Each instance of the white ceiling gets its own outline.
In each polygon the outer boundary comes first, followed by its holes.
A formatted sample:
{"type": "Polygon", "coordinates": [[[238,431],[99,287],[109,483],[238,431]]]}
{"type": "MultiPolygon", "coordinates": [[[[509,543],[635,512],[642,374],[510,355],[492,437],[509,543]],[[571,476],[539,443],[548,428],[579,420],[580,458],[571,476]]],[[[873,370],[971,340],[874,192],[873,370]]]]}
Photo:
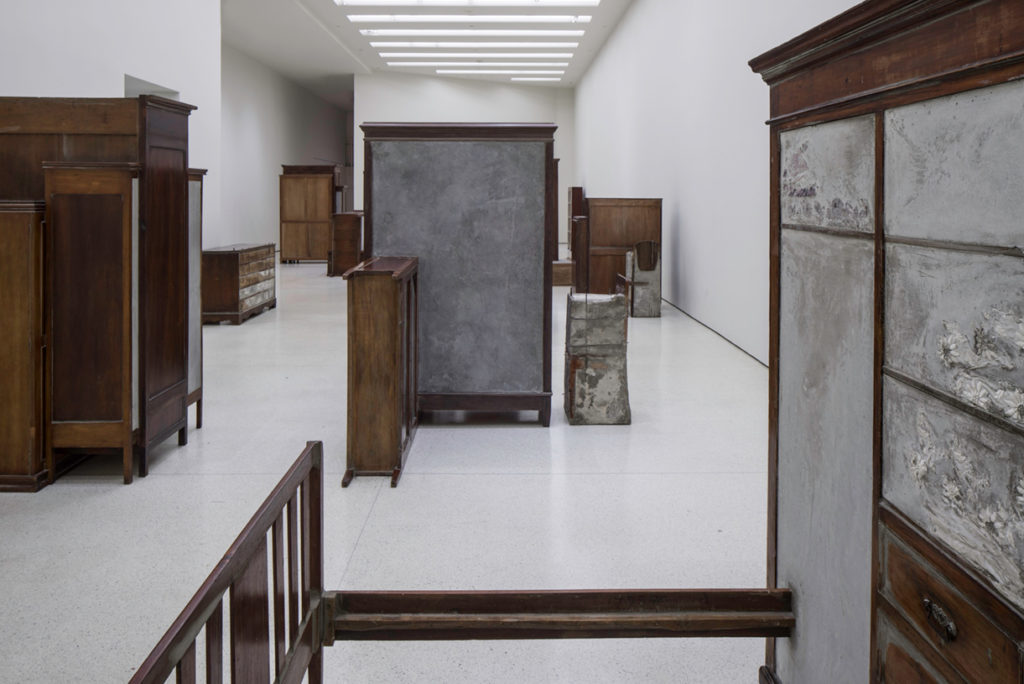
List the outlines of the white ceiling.
{"type": "MultiPolygon", "coordinates": [[[[431,67],[388,67],[368,38],[359,33],[359,28],[379,28],[377,24],[352,24],[347,14],[467,14],[467,8],[420,6],[413,0],[408,5],[379,7],[338,7],[333,0],[222,0],[222,36],[225,43],[250,55],[340,107],[351,108],[353,75],[381,72],[395,72],[436,75],[431,67]]],[[[554,26],[531,24],[512,24],[501,28],[545,29],[554,28],[585,29],[582,38],[551,38],[556,41],[579,41],[579,47],[570,49],[541,50],[574,53],[560,81],[537,86],[573,87],[582,76],[632,0],[601,0],[599,7],[500,7],[476,11],[504,15],[547,14],[592,16],[590,23],[554,26]]],[[[462,75],[450,77],[479,79],[509,83],[509,75],[462,75]]],[[[430,24],[408,24],[400,27],[429,28],[430,24]]],[[[372,40],[418,40],[414,38],[375,38],[372,40]]],[[[458,38],[423,38],[427,40],[462,40],[458,38]]],[[[472,40],[498,41],[511,39],[483,38],[472,40]]],[[[496,28],[469,23],[465,27],[496,28]]],[[[547,40],[541,37],[524,40],[547,40]]],[[[519,52],[512,48],[502,52],[519,52]]],[[[387,28],[400,28],[393,23],[387,28]]],[[[400,50],[424,52],[419,49],[400,50]]]]}

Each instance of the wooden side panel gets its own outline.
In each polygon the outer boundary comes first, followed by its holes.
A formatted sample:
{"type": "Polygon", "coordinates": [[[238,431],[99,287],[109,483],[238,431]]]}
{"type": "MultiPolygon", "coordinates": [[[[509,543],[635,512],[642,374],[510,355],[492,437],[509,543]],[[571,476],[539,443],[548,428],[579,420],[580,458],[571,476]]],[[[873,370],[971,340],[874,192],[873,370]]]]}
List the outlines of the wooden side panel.
{"type": "Polygon", "coordinates": [[[0,205],[0,311],[4,312],[4,334],[0,336],[0,377],[4,378],[3,399],[0,403],[0,491],[9,485],[24,489],[37,489],[43,469],[42,340],[42,205],[17,209],[0,205]]]}
{"type": "Polygon", "coordinates": [[[348,467],[357,471],[390,472],[399,452],[401,431],[400,388],[399,384],[401,371],[397,283],[388,274],[355,276],[348,281],[349,376],[348,423],[348,467]]]}
{"type": "Polygon", "coordinates": [[[328,275],[341,275],[358,264],[360,260],[360,248],[362,225],[362,215],[355,213],[339,213],[332,218],[330,249],[331,253],[328,275]]]}
{"type": "Polygon", "coordinates": [[[125,247],[122,220],[122,197],[118,195],[80,195],[58,194],[51,197],[50,262],[52,326],[50,340],[53,373],[50,378],[52,417],[53,421],[117,421],[123,419],[126,408],[122,403],[124,360],[123,327],[126,313],[124,300],[121,296],[125,274],[129,267],[123,257],[125,247]]]}
{"type": "Polygon", "coordinates": [[[143,413],[144,447],[163,439],[186,425],[188,330],[188,262],[187,113],[147,105],[144,110],[145,134],[141,144],[142,169],[140,287],[140,390],[144,404],[143,413]]]}
{"type": "Polygon", "coordinates": [[[661,243],[661,199],[652,199],[587,198],[590,223],[591,247],[630,247],[638,241],[652,240],[661,243]]]}

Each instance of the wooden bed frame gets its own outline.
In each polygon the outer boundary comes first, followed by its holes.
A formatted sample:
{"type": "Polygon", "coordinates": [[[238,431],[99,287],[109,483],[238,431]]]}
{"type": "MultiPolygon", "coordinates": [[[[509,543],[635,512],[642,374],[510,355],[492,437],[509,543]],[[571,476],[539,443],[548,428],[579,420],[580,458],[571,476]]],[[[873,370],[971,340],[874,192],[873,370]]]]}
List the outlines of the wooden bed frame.
{"type": "Polygon", "coordinates": [[[227,594],[230,627],[228,661],[231,681],[298,683],[307,673],[310,684],[323,682],[322,648],[340,640],[422,640],[713,637],[789,637],[795,621],[789,589],[717,589],[518,591],[323,591],[322,443],[308,442],[303,452],[261,506],[131,680],[133,684],[165,682],[174,672],[178,683],[196,682],[197,640],[205,626],[206,682],[222,682],[225,668],[224,599],[227,594]],[[269,538],[272,569],[267,565],[269,538]]]}

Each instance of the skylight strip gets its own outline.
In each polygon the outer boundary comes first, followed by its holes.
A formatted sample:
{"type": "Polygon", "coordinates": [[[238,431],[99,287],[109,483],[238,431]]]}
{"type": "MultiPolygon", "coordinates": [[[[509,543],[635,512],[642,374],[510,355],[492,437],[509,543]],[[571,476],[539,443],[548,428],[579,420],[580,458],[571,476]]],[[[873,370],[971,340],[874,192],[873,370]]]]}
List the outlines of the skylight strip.
{"type": "Polygon", "coordinates": [[[586,31],[580,30],[561,30],[505,29],[360,29],[359,33],[365,36],[398,37],[415,37],[432,36],[455,37],[582,37],[586,31]]]}
{"type": "Polygon", "coordinates": [[[473,14],[421,15],[416,14],[392,15],[349,14],[348,19],[354,23],[506,23],[510,24],[521,23],[591,23],[592,16],[587,15],[495,15],[473,14]]]}
{"type": "Polygon", "coordinates": [[[436,74],[471,74],[494,75],[510,75],[514,74],[533,75],[564,75],[564,70],[503,70],[481,69],[437,69],[436,74]]]}
{"type": "Polygon", "coordinates": [[[566,62],[483,62],[479,61],[473,62],[441,62],[412,61],[408,62],[387,62],[387,66],[392,67],[493,67],[498,68],[521,67],[567,67],[570,65],[566,62]]]}
{"type": "Polygon", "coordinates": [[[466,48],[476,49],[485,48],[532,48],[539,49],[576,48],[580,46],[578,42],[517,41],[466,41],[462,42],[456,41],[371,41],[370,46],[376,48],[414,48],[418,49],[427,48],[449,49],[466,48]]]}
{"type": "Polygon", "coordinates": [[[460,59],[487,58],[507,59],[511,58],[532,59],[572,59],[575,53],[557,52],[382,52],[378,55],[383,59],[415,59],[422,58],[449,59],[453,58],[460,59]]]}
{"type": "Polygon", "coordinates": [[[360,6],[364,7],[381,6],[465,7],[595,7],[600,4],[600,0],[334,0],[336,5],[343,6],[360,6]]]}

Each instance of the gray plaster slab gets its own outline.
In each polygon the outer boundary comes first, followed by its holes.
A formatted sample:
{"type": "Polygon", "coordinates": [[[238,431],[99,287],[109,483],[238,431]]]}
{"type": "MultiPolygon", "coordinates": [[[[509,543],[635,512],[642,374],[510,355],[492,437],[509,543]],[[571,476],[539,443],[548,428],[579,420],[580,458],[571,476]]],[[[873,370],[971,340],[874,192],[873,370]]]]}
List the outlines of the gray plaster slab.
{"type": "Polygon", "coordinates": [[[1024,609],[1024,443],[1021,436],[978,419],[930,396],[887,377],[884,386],[883,496],[923,529],[939,539],[989,581],[1019,609],[1024,609]]]}
{"type": "Polygon", "coordinates": [[[784,224],[864,231],[873,231],[874,205],[875,128],[873,116],[864,116],[800,128],[780,134],[782,160],[780,185],[781,215],[784,224]]]}
{"type": "Polygon", "coordinates": [[[1024,175],[1021,171],[1024,163],[1024,82],[1018,81],[962,93],[890,110],[885,114],[885,221],[887,234],[1008,246],[1024,246],[1024,175]]]}
{"type": "Polygon", "coordinates": [[[1024,258],[891,244],[886,249],[886,364],[914,379],[953,395],[974,406],[1024,428],[1024,258]]]}
{"type": "Polygon", "coordinates": [[[794,591],[797,621],[793,638],[778,640],[778,673],[785,682],[850,682],[850,673],[870,671],[873,420],[873,241],[792,230],[782,230],[781,254],[779,434],[778,453],[778,584],[794,591]]]}
{"type": "Polygon", "coordinates": [[[420,393],[543,392],[544,325],[545,143],[532,141],[407,141],[372,141],[372,222],[374,255],[419,256],[419,389],[420,393]]]}

